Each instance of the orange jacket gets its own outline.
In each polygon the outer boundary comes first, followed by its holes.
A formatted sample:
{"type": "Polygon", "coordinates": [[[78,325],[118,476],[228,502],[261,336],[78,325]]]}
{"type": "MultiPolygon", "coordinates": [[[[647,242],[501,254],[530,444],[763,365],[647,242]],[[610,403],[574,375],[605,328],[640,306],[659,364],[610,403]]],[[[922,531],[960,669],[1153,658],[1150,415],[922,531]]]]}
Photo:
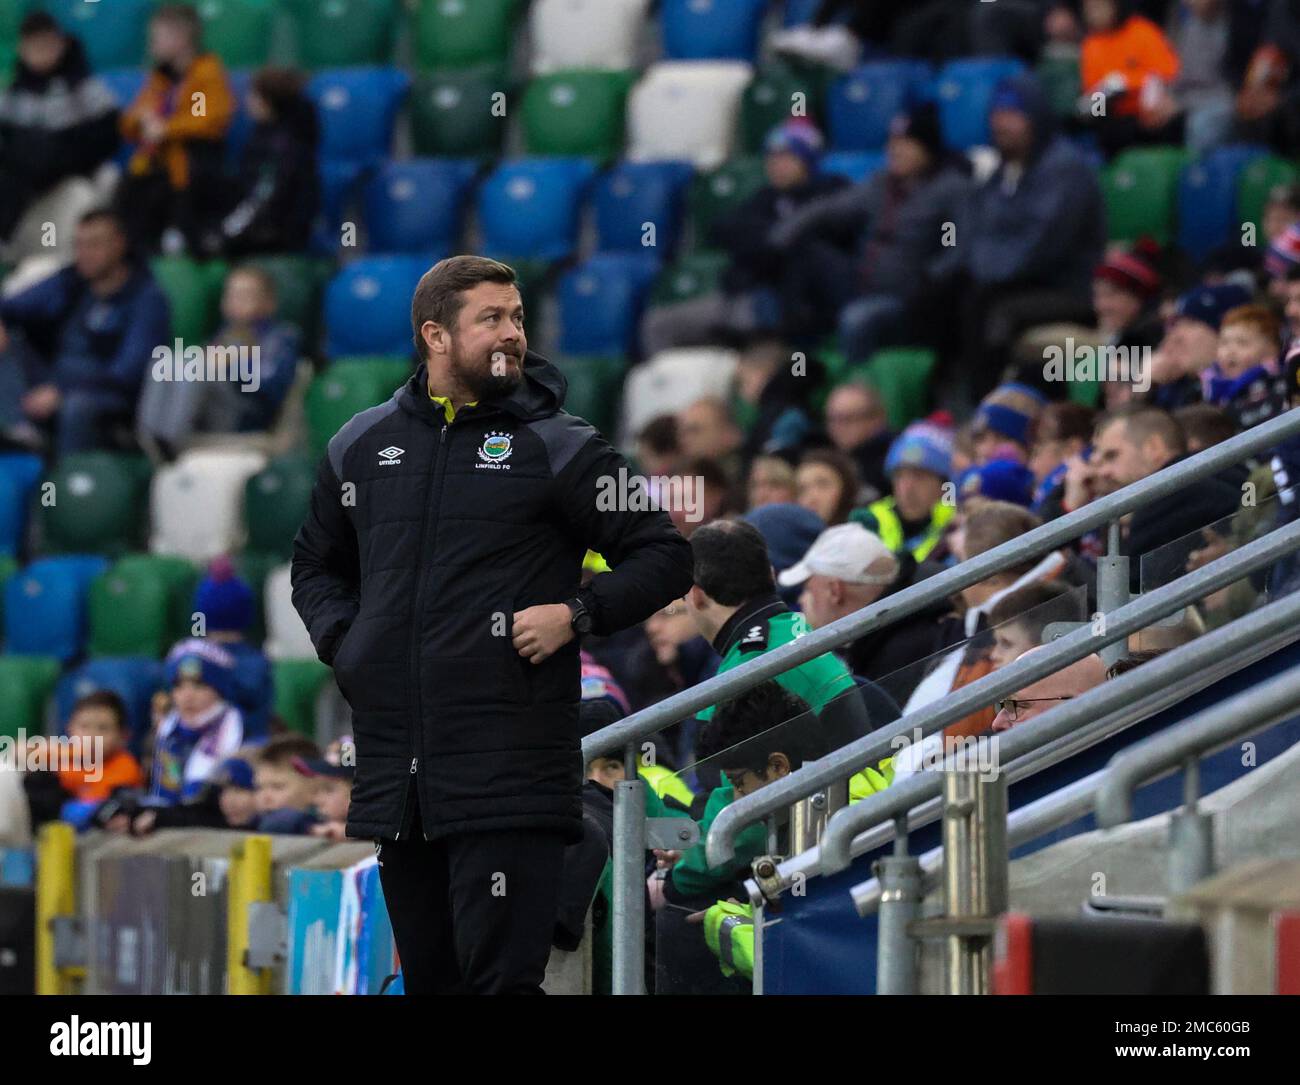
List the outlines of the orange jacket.
{"type": "MultiPolygon", "coordinates": [[[[988,707],[977,711],[943,728],[943,734],[948,737],[979,735],[989,731],[996,713],[996,707],[988,707]]],[[[991,658],[986,654],[981,654],[971,661],[962,663],[953,681],[952,690],[954,692],[984,677],[995,669],[991,658]]]]}
{"type": "Polygon", "coordinates": [[[217,142],[223,138],[233,119],[235,104],[223,66],[214,54],[203,54],[196,58],[178,84],[173,84],[161,73],[154,70],[131,106],[121,114],[120,127],[124,139],[140,144],[127,166],[130,174],[137,176],[164,169],[173,189],[182,190],[189,185],[189,159],[185,144],[198,140],[217,142]],[[144,142],[142,120],[150,114],[165,119],[164,137],[156,144],[144,142]]]}
{"type": "Polygon", "coordinates": [[[1158,25],[1143,17],[1134,15],[1113,31],[1088,35],[1083,41],[1081,60],[1081,80],[1085,93],[1094,93],[1108,76],[1118,73],[1124,77],[1129,92],[1111,107],[1118,116],[1134,116],[1140,112],[1139,97],[1143,86],[1149,78],[1156,77],[1167,84],[1173,81],[1180,69],[1180,60],[1158,25]]]}
{"type": "Polygon", "coordinates": [[[129,751],[120,750],[105,761],[100,779],[92,781],[87,780],[87,769],[62,768],[58,772],[60,785],[65,792],[78,801],[97,802],[107,800],[116,788],[142,788],[145,782],[144,775],[139,763],[129,751]]]}

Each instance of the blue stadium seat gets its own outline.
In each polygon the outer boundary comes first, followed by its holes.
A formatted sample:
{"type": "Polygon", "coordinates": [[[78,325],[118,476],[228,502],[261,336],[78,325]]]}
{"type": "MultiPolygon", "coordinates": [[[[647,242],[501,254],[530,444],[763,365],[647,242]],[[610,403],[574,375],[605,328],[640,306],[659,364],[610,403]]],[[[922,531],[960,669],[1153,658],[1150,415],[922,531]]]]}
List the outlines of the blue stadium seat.
{"type": "Polygon", "coordinates": [[[92,69],[97,71],[142,64],[145,59],[148,20],[156,4],[156,0],[113,0],[89,3],[84,0],[41,0],[27,6],[32,9],[42,9],[54,16],[65,30],[79,38],[84,47],[92,69]]]}
{"type": "Polygon", "coordinates": [[[583,355],[627,354],[632,347],[638,320],[645,299],[659,271],[659,263],[655,253],[598,253],[564,275],[558,289],[561,328],[560,349],[564,354],[583,355]]]}
{"type": "Polygon", "coordinates": [[[31,495],[43,471],[43,463],[39,456],[23,453],[0,454],[0,555],[16,556],[22,547],[31,495]]]}
{"type": "Polygon", "coordinates": [[[653,223],[655,227],[655,250],[661,253],[670,252],[674,246],[682,223],[685,189],[694,173],[691,163],[666,161],[640,163],[620,162],[598,179],[593,197],[599,252],[643,250],[644,224],[653,223]]]}
{"type": "Polygon", "coordinates": [[[1203,158],[1190,163],[1183,169],[1178,185],[1178,245],[1193,262],[1199,264],[1216,249],[1233,240],[1232,233],[1240,230],[1242,224],[1237,213],[1237,188],[1239,176],[1252,161],[1268,155],[1268,148],[1248,145],[1234,145],[1216,148],[1203,158]]]}
{"type": "Polygon", "coordinates": [[[395,121],[409,86],[409,75],[397,69],[384,67],[357,67],[320,72],[310,80],[307,91],[317,107],[321,123],[321,158],[370,164],[388,157],[392,143],[395,121]]]}
{"type": "Polygon", "coordinates": [[[446,159],[416,159],[384,164],[367,182],[364,193],[364,216],[368,231],[370,251],[377,253],[428,252],[454,248],[460,234],[465,202],[478,165],[470,160],[446,159]]]}
{"type": "Polygon", "coordinates": [[[810,24],[823,4],[825,0],[784,0],[783,26],[787,28],[803,25],[810,24]]]}
{"type": "Polygon", "coordinates": [[[313,232],[312,249],[318,254],[331,256],[337,254],[342,244],[342,228],[345,221],[349,221],[359,180],[365,168],[358,163],[343,161],[323,161],[319,163],[320,207],[313,232]]]}
{"type": "Polygon", "coordinates": [[[950,148],[963,150],[990,143],[988,116],[993,93],[999,81],[1024,72],[1024,64],[1019,60],[1007,58],[974,58],[951,61],[940,70],[935,82],[935,89],[945,141],[950,148]]]}
{"type": "Polygon", "coordinates": [[[855,183],[862,181],[872,174],[885,167],[886,156],[884,151],[834,151],[822,156],[821,169],[823,173],[842,176],[855,183]]]}
{"type": "Polygon", "coordinates": [[[225,138],[225,146],[227,161],[232,167],[237,164],[254,126],[254,122],[247,108],[248,99],[253,73],[248,71],[227,71],[232,94],[236,103],[235,113],[225,138]]]}
{"type": "Polygon", "coordinates": [[[560,260],[570,255],[576,246],[580,206],[587,185],[595,173],[595,166],[587,160],[566,158],[525,158],[503,162],[480,187],[477,203],[479,225],[483,235],[483,250],[521,260],[560,260]]]}
{"type": "MultiPolygon", "coordinates": [[[[139,67],[130,67],[98,72],[99,78],[105,83],[121,110],[127,108],[138,95],[147,77],[146,71],[139,67]]],[[[114,156],[114,162],[124,169],[134,150],[132,145],[123,142],[114,156]]]]}
{"type": "Polygon", "coordinates": [[[326,350],[330,357],[383,354],[409,356],[413,350],[410,316],[411,297],[420,277],[435,261],[435,257],[399,255],[362,258],[344,267],[330,282],[325,293],[326,350]]]}
{"type": "Polygon", "coordinates": [[[93,659],[61,677],[55,691],[55,709],[60,733],[65,732],[67,723],[76,701],[93,692],[109,690],[121,697],[127,708],[132,747],[136,752],[151,728],[150,704],[153,694],[165,686],[164,665],[161,661],[141,656],[93,659]]]}
{"type": "Polygon", "coordinates": [[[925,64],[912,61],[879,61],[862,65],[835,81],[828,96],[827,113],[830,146],[838,150],[875,150],[884,147],[893,118],[926,95],[931,71],[925,64]]]}
{"type": "Polygon", "coordinates": [[[768,0],[662,0],[661,11],[664,56],[665,60],[729,60],[754,61],[757,55],[762,21],[768,0]]]}
{"type": "Polygon", "coordinates": [[[86,613],[86,598],[90,582],[109,565],[108,559],[97,556],[69,556],[38,559],[6,583],[4,615],[6,651],[11,654],[52,656],[67,661],[81,654],[87,630],[86,613]]]}

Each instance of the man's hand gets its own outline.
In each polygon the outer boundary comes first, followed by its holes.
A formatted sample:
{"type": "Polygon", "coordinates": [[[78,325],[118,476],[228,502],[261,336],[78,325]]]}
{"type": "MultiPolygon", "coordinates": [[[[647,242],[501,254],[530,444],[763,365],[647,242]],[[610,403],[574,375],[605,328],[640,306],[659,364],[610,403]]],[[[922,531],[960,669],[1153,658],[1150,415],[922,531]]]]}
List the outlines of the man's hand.
{"type": "Polygon", "coordinates": [[[36,387],[27,392],[22,398],[21,404],[24,412],[30,419],[37,422],[44,421],[56,413],[61,403],[61,394],[56,386],[52,384],[45,384],[36,387]]]}
{"type": "Polygon", "coordinates": [[[513,615],[513,629],[512,642],[519,654],[536,665],[543,662],[575,637],[571,625],[572,613],[566,603],[530,607],[513,615]]]}
{"type": "Polygon", "coordinates": [[[1066,511],[1074,511],[1084,506],[1092,500],[1092,469],[1090,464],[1077,454],[1068,459],[1062,498],[1066,511]]]}

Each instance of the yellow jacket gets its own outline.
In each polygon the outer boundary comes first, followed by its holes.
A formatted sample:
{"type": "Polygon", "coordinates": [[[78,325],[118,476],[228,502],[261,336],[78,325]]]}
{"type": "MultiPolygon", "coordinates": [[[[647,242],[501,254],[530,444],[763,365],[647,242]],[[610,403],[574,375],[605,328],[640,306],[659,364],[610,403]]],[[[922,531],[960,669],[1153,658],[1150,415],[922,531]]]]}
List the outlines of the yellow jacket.
{"type": "Polygon", "coordinates": [[[139,144],[128,165],[129,174],[139,176],[158,170],[165,171],[172,188],[180,191],[188,187],[190,179],[189,158],[186,144],[192,141],[218,141],[223,138],[233,119],[235,104],[222,63],[214,54],[203,54],[196,58],[178,84],[172,84],[161,72],[152,72],[136,99],[120,118],[120,130],[127,141],[139,144]],[[162,139],[156,143],[145,142],[142,121],[148,115],[164,118],[165,127],[162,139]]]}

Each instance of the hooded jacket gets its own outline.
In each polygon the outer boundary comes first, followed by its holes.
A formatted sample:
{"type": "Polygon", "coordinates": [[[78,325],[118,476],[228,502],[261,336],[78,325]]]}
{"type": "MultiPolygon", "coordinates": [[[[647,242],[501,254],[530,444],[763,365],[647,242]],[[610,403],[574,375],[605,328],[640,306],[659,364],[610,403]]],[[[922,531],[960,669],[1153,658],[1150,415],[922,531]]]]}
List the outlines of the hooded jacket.
{"type": "Polygon", "coordinates": [[[531,606],[583,599],[599,636],[640,621],[686,593],[693,579],[691,550],[666,515],[634,499],[609,501],[627,473],[626,461],[586,422],[562,410],[567,384],[558,368],[530,351],[520,385],[508,395],[461,408],[450,423],[429,395],[424,366],[387,402],[357,415],[333,437],[319,471],[308,515],[294,542],[292,598],[321,660],[333,667],[339,687],[353,709],[358,764],[346,831],[353,837],[399,838],[417,805],[425,839],[472,831],[520,828],[556,830],[573,842],[581,838],[580,671],[578,642],[572,640],[539,666],[524,660],[512,645],[512,615],[531,606]],[[613,567],[579,590],[583,557],[590,546],[613,567]]]}

